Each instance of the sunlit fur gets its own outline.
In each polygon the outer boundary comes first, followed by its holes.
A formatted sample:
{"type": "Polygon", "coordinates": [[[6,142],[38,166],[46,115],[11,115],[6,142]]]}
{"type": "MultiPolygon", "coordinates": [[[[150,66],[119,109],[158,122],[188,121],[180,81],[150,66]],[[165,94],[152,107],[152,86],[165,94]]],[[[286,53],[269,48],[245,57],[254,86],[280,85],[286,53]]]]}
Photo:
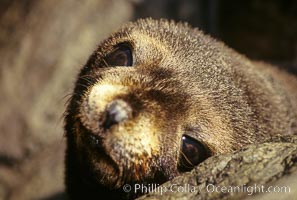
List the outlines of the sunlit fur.
{"type": "Polygon", "coordinates": [[[181,173],[177,169],[181,138],[184,133],[200,140],[215,154],[233,151],[251,143],[261,142],[268,136],[276,134],[289,134],[297,130],[297,81],[295,77],[267,64],[250,60],[227,47],[222,43],[185,24],[162,20],[158,21],[146,19],[128,24],[113,34],[99,45],[79,74],[71,100],[67,108],[65,120],[65,127],[68,146],[66,154],[66,185],[68,194],[72,198],[82,198],[86,199],[106,193],[120,197],[127,197],[121,189],[124,183],[146,182],[161,183],[176,176],[181,173]],[[126,120],[106,130],[102,128],[103,115],[105,107],[112,101],[118,99],[125,101],[132,111],[131,116],[126,120]],[[125,43],[131,47],[133,54],[133,67],[109,66],[104,58],[120,43],[125,43]]]}

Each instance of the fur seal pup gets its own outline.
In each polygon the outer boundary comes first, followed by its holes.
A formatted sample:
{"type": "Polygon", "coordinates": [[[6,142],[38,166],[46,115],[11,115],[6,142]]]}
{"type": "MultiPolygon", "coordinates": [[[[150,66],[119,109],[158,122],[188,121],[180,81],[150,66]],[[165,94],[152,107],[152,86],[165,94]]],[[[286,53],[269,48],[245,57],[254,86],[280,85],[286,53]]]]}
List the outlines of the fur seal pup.
{"type": "Polygon", "coordinates": [[[128,24],[102,42],[82,68],[75,85],[74,91],[66,111],[65,126],[67,141],[66,164],[66,186],[70,199],[92,199],[104,195],[120,198],[133,198],[139,191],[133,191],[133,183],[151,183],[160,184],[184,172],[188,171],[211,155],[232,151],[251,143],[257,143],[274,134],[290,134],[297,129],[297,78],[267,64],[250,60],[227,47],[222,43],[185,24],[162,20],[143,19],[128,24]],[[125,184],[131,184],[132,190],[129,194],[121,188],[125,184]]]}

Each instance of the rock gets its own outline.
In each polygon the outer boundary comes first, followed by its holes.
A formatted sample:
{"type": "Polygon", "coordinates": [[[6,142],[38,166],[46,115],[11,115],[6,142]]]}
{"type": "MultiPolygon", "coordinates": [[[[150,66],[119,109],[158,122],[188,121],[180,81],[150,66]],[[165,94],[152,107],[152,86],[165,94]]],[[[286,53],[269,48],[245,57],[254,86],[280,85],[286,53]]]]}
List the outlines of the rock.
{"type": "Polygon", "coordinates": [[[214,156],[197,166],[194,170],[167,182],[159,187],[167,188],[167,192],[162,193],[154,192],[141,197],[138,199],[163,199],[161,200],[174,199],[212,200],[219,199],[246,199],[250,200],[263,199],[276,199],[275,195],[281,196],[281,199],[290,199],[297,196],[296,184],[297,170],[297,135],[291,135],[289,136],[281,136],[270,138],[266,143],[260,144],[255,144],[247,146],[241,150],[231,153],[214,156]],[[277,191],[282,187],[282,193],[270,192],[274,188],[268,188],[274,185],[277,191]],[[174,189],[180,186],[186,192],[178,192],[174,189]],[[169,189],[174,185],[173,191],[169,189]],[[192,190],[186,190],[186,188],[192,188],[192,190]]]}

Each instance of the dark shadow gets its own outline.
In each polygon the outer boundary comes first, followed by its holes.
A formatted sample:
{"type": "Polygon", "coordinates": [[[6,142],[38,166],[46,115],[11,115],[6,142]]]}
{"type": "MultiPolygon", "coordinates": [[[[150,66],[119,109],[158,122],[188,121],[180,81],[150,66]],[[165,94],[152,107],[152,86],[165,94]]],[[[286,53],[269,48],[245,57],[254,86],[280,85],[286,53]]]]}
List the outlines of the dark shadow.
{"type": "Polygon", "coordinates": [[[66,200],[67,198],[66,194],[64,192],[60,192],[55,194],[54,194],[45,198],[39,199],[42,200],[66,200]]]}

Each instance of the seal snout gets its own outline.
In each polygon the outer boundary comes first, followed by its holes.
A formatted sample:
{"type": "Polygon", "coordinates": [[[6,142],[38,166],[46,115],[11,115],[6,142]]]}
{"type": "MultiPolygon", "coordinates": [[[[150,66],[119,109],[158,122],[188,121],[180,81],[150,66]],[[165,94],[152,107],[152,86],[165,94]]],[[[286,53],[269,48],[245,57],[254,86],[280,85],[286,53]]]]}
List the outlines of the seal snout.
{"type": "Polygon", "coordinates": [[[108,129],[112,127],[114,125],[118,124],[123,121],[129,118],[130,118],[132,111],[131,107],[124,101],[120,99],[115,99],[117,100],[114,100],[106,106],[105,113],[105,118],[103,123],[103,127],[104,129],[108,129]]]}

